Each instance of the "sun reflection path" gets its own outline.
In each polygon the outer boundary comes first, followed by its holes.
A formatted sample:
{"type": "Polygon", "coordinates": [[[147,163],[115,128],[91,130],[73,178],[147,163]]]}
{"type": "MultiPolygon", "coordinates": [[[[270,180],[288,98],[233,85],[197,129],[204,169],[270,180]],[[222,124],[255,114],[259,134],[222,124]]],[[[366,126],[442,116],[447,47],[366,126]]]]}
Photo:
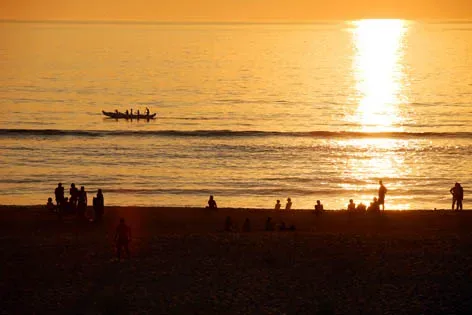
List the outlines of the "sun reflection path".
{"type": "Polygon", "coordinates": [[[407,22],[403,20],[361,20],[352,22],[353,28],[351,29],[355,50],[353,66],[357,93],[355,99],[358,104],[357,111],[353,118],[355,122],[361,126],[361,130],[366,132],[399,131],[402,118],[398,106],[407,101],[404,93],[405,77],[402,64],[403,54],[403,43],[405,34],[408,28],[407,22]]]}

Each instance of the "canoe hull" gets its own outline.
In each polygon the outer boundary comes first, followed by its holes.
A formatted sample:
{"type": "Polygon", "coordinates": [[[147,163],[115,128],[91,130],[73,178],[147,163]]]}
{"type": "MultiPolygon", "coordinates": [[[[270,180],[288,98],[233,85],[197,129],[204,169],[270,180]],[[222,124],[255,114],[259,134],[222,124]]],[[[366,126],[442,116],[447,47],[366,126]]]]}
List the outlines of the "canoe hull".
{"type": "Polygon", "coordinates": [[[134,115],[127,115],[123,113],[109,112],[104,111],[102,110],[103,115],[104,115],[110,118],[117,119],[145,119],[143,120],[155,119],[157,114],[158,113],[150,114],[149,116],[140,114],[141,115],[132,114],[134,115]]]}

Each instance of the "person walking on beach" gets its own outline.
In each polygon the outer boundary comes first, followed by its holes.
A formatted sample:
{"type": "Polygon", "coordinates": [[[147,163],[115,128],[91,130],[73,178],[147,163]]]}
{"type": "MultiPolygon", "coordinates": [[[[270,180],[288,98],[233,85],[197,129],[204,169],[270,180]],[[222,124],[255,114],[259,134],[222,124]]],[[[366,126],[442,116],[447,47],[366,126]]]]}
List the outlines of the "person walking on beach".
{"type": "Polygon", "coordinates": [[[456,210],[462,210],[463,208],[462,204],[463,198],[463,190],[462,186],[458,183],[456,182],[454,188],[453,186],[450,190],[451,195],[452,193],[452,209],[453,211],[456,205],[456,210]]]}
{"type": "Polygon", "coordinates": [[[129,243],[131,240],[131,231],[130,227],[125,224],[125,219],[121,217],[119,225],[117,226],[114,240],[115,240],[117,252],[117,259],[120,260],[121,256],[122,249],[124,248],[128,259],[130,258],[129,243]]]}
{"type": "Polygon", "coordinates": [[[62,183],[58,183],[58,185],[56,189],[55,190],[55,194],[56,204],[58,207],[63,203],[64,197],[64,186],[63,188],[62,183]]]}
{"type": "Polygon", "coordinates": [[[280,200],[277,200],[275,206],[274,210],[275,209],[276,210],[280,210],[281,209],[281,205],[280,200]]]}
{"type": "Polygon", "coordinates": [[[287,204],[286,202],[285,210],[291,210],[292,204],[290,196],[288,199],[287,197],[287,204]]]}
{"type": "Polygon", "coordinates": [[[383,183],[381,179],[379,182],[380,185],[378,193],[378,198],[377,203],[379,206],[382,205],[382,209],[383,211],[385,210],[384,206],[385,196],[387,192],[387,188],[383,185],[383,183]]]}

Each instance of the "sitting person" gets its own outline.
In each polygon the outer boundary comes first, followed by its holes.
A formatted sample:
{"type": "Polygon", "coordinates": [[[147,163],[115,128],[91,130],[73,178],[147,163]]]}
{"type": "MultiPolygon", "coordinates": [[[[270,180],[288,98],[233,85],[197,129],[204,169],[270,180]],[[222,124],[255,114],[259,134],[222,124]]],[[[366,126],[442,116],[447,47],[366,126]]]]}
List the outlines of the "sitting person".
{"type": "Polygon", "coordinates": [[[280,200],[277,200],[276,205],[275,203],[275,208],[273,209],[277,210],[280,210],[281,209],[281,205],[280,200]]]}
{"type": "Polygon", "coordinates": [[[380,207],[378,201],[376,197],[373,198],[373,203],[372,201],[367,209],[367,211],[372,212],[380,212],[380,207]]]}
{"type": "Polygon", "coordinates": [[[233,231],[233,225],[232,220],[230,216],[227,216],[225,222],[224,230],[229,232],[232,231],[233,231]]]}
{"type": "Polygon", "coordinates": [[[361,212],[365,212],[366,210],[366,206],[361,202],[357,205],[356,210],[356,211],[361,212]]]}
{"type": "Polygon", "coordinates": [[[56,208],[52,201],[52,199],[53,198],[49,197],[46,205],[46,209],[51,212],[55,212],[56,210],[56,208]]]}
{"type": "Polygon", "coordinates": [[[348,211],[354,211],[356,210],[356,206],[354,202],[353,203],[353,199],[350,199],[347,208],[348,211]]]}
{"type": "Polygon", "coordinates": [[[285,210],[291,210],[292,204],[290,196],[288,199],[287,197],[287,204],[286,202],[285,210]]]}
{"type": "Polygon", "coordinates": [[[321,200],[317,200],[317,202],[315,206],[314,207],[315,210],[314,211],[316,215],[320,215],[324,210],[324,208],[320,201],[321,200]]]}
{"type": "Polygon", "coordinates": [[[281,231],[285,231],[287,229],[286,226],[285,222],[282,221],[279,227],[280,232],[281,231]]]}
{"type": "Polygon", "coordinates": [[[268,231],[274,231],[274,225],[272,221],[272,218],[270,217],[268,217],[265,224],[265,230],[268,231]]]}
{"type": "Polygon", "coordinates": [[[243,232],[250,232],[251,230],[251,224],[249,218],[246,218],[243,225],[243,232]]]}
{"type": "Polygon", "coordinates": [[[212,209],[217,209],[217,205],[215,200],[214,199],[213,195],[210,195],[208,202],[208,204],[207,208],[212,209]]]}

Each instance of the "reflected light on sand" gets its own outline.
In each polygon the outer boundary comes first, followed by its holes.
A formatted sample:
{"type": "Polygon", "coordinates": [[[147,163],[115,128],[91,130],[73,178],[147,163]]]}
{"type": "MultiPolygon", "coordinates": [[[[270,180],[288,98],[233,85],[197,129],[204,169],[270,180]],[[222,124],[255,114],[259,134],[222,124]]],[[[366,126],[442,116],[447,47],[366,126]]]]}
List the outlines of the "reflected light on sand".
{"type": "Polygon", "coordinates": [[[406,101],[403,94],[404,76],[402,64],[403,52],[403,40],[408,26],[406,21],[400,20],[361,20],[353,22],[352,34],[355,49],[355,53],[353,65],[356,84],[356,100],[359,104],[354,118],[355,122],[360,123],[362,131],[375,132],[399,130],[398,125],[403,120],[398,109],[398,105],[406,101]]]}

